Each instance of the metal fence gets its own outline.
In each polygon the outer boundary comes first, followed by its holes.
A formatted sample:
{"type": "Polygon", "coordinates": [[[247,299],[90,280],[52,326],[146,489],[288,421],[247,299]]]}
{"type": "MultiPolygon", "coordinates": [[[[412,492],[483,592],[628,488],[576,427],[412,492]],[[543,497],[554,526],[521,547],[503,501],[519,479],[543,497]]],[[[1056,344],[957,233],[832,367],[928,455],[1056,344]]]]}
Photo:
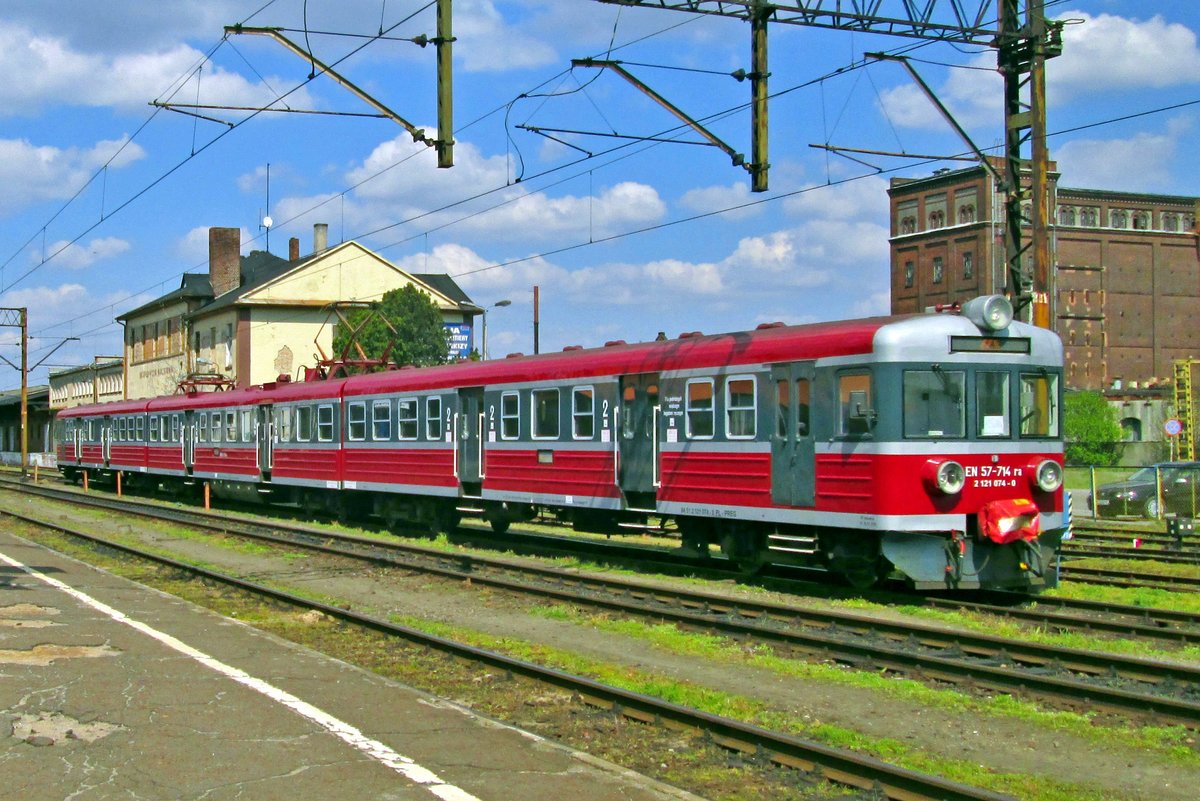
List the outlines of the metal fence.
{"type": "Polygon", "coordinates": [[[1160,462],[1139,467],[1101,467],[1071,468],[1077,478],[1071,483],[1078,488],[1082,477],[1087,485],[1083,490],[1076,489],[1073,494],[1076,502],[1087,500],[1087,508],[1076,506],[1075,513],[1104,518],[1134,518],[1157,520],[1167,517],[1200,518],[1200,462],[1160,462]]]}

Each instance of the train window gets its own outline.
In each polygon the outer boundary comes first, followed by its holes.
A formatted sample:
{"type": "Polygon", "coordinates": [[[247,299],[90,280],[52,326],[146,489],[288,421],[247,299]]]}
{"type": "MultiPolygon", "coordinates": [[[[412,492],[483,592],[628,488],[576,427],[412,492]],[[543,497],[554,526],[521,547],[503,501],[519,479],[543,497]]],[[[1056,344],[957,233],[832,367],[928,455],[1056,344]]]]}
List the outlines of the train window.
{"type": "Polygon", "coordinates": [[[777,425],[776,434],[778,438],[783,439],[788,437],[788,421],[790,410],[790,382],[787,380],[776,380],[777,398],[777,425]]]}
{"type": "Polygon", "coordinates": [[[961,371],[947,371],[935,365],[932,370],[905,370],[903,376],[903,420],[904,436],[908,438],[961,438],[965,436],[965,373],[961,371]]]}
{"type": "Polygon", "coordinates": [[[255,441],[252,411],[249,409],[240,410],[240,433],[242,441],[246,442],[255,441]]]}
{"type": "Polygon", "coordinates": [[[756,435],[756,382],[752,376],[735,376],[727,379],[725,386],[726,418],[726,436],[732,439],[750,439],[756,435]]]}
{"type": "Polygon", "coordinates": [[[126,419],[122,417],[116,419],[116,441],[121,442],[125,441],[126,425],[126,419]]]}
{"type": "Polygon", "coordinates": [[[237,426],[237,414],[233,411],[227,411],[225,414],[225,438],[227,442],[237,442],[239,439],[239,434],[237,426]]]}
{"type": "Polygon", "coordinates": [[[573,438],[578,439],[592,439],[594,435],[595,420],[594,415],[595,408],[594,397],[594,388],[590,387],[578,387],[573,390],[573,438]]]}
{"type": "MultiPolygon", "coordinates": [[[[385,442],[391,440],[391,401],[371,401],[371,439],[381,442],[385,442]]],[[[402,409],[396,411],[397,427],[402,427],[399,422],[402,409]]]]}
{"type": "Polygon", "coordinates": [[[210,438],[210,443],[220,443],[223,439],[223,414],[219,411],[210,412],[209,418],[210,438]]]}
{"type": "Polygon", "coordinates": [[[161,442],[169,442],[169,424],[168,415],[161,415],[159,418],[159,437],[161,442]]]}
{"type": "Polygon", "coordinates": [[[532,435],[534,439],[555,439],[559,436],[560,424],[559,400],[560,394],[558,388],[533,390],[531,394],[531,407],[532,435]]]}
{"type": "Polygon", "coordinates": [[[810,379],[797,379],[796,384],[797,408],[797,438],[810,435],[810,379]]]}
{"type": "Polygon", "coordinates": [[[399,399],[397,406],[397,422],[399,439],[411,441],[417,439],[419,435],[419,401],[415,398],[399,399]]]}
{"type": "Polygon", "coordinates": [[[1037,437],[1057,437],[1059,433],[1058,394],[1058,376],[1047,374],[1033,374],[1023,373],[1020,377],[1020,432],[1022,436],[1037,437]]]}
{"type": "Polygon", "coordinates": [[[317,439],[321,442],[332,442],[334,438],[334,414],[332,405],[320,405],[317,409],[317,439]]]}
{"type": "Polygon", "coordinates": [[[157,417],[150,417],[151,422],[150,427],[150,442],[158,442],[158,436],[157,417]]]}
{"type": "Polygon", "coordinates": [[[688,438],[697,439],[708,439],[713,437],[715,428],[714,419],[714,379],[692,379],[687,382],[686,389],[686,431],[688,438]]]}
{"type": "Polygon", "coordinates": [[[279,440],[283,442],[290,442],[292,439],[292,407],[285,407],[275,409],[276,411],[279,440]]]}
{"type": "Polygon", "coordinates": [[[514,440],[519,438],[519,396],[517,392],[504,392],[501,397],[501,438],[505,440],[514,440]]]}
{"type": "Polygon", "coordinates": [[[1000,437],[1007,437],[1011,436],[1009,406],[1009,372],[981,371],[976,374],[975,400],[976,410],[976,435],[981,438],[1000,437]]]}
{"type": "Polygon", "coordinates": [[[838,379],[839,395],[839,422],[841,435],[859,435],[869,433],[876,416],[871,404],[871,377],[868,373],[844,374],[838,379]]]}
{"type": "Polygon", "coordinates": [[[296,408],[296,433],[297,441],[307,442],[312,440],[313,434],[313,408],[308,406],[296,408]]]}
{"type": "Polygon", "coordinates": [[[441,417],[442,413],[440,397],[434,396],[426,399],[426,437],[430,440],[440,440],[443,434],[441,417]]]}
{"type": "Polygon", "coordinates": [[[208,438],[207,417],[206,413],[201,412],[196,415],[193,424],[197,433],[197,440],[202,443],[207,442],[208,438]]]}
{"type": "MultiPolygon", "coordinates": [[[[366,437],[366,402],[353,402],[348,404],[347,419],[347,431],[348,439],[352,441],[363,441],[366,437]]],[[[320,441],[326,441],[324,437],[319,434],[320,441]]],[[[327,407],[318,407],[322,410],[327,407]]],[[[320,421],[317,426],[320,430],[320,421]]]]}
{"type": "Polygon", "coordinates": [[[136,418],[135,432],[137,440],[141,442],[144,438],[144,418],[140,416],[136,418]]]}

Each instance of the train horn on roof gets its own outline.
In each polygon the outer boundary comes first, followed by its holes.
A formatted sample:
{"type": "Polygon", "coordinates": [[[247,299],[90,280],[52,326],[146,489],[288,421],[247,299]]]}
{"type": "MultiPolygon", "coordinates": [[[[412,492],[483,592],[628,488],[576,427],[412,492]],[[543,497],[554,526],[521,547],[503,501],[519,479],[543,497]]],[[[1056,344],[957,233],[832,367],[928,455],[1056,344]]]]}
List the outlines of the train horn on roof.
{"type": "Polygon", "coordinates": [[[988,295],[975,298],[963,304],[961,314],[970,320],[983,331],[999,331],[1007,327],[1012,322],[1014,314],[1012,306],[1008,299],[1001,295],[988,295]]]}

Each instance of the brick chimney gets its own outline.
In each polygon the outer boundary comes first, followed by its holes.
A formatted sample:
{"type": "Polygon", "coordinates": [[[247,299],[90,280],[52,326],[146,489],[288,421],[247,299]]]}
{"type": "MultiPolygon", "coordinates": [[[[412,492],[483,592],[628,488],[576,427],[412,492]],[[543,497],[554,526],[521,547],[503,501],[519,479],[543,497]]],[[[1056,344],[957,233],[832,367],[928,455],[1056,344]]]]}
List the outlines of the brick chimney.
{"type": "Polygon", "coordinates": [[[240,228],[209,227],[209,255],[210,277],[214,297],[219,297],[228,292],[237,289],[240,285],[240,228]]]}
{"type": "Polygon", "coordinates": [[[289,261],[295,262],[299,260],[300,256],[300,240],[295,237],[289,239],[289,261]]]}

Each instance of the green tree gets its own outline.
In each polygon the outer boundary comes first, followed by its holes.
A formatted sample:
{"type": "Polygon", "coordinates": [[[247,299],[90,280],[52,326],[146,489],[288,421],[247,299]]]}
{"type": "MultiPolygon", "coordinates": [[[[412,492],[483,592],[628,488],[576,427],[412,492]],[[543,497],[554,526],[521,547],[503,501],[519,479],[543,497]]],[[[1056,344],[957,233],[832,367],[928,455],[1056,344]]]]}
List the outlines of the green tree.
{"type": "Polygon", "coordinates": [[[345,353],[345,358],[351,360],[358,359],[358,352],[350,343],[351,332],[373,311],[375,316],[367,322],[359,333],[357,339],[368,358],[381,358],[394,337],[394,346],[390,354],[391,360],[399,365],[427,366],[447,363],[449,359],[449,345],[440,310],[430,297],[410,283],[399,289],[388,291],[373,310],[357,309],[346,315],[349,326],[339,325],[334,338],[334,353],[345,353]]]}
{"type": "Polygon", "coordinates": [[[1119,447],[1123,434],[1115,410],[1100,393],[1092,391],[1066,392],[1064,422],[1066,463],[1076,465],[1112,466],[1116,464],[1120,454],[1119,447]]]}

